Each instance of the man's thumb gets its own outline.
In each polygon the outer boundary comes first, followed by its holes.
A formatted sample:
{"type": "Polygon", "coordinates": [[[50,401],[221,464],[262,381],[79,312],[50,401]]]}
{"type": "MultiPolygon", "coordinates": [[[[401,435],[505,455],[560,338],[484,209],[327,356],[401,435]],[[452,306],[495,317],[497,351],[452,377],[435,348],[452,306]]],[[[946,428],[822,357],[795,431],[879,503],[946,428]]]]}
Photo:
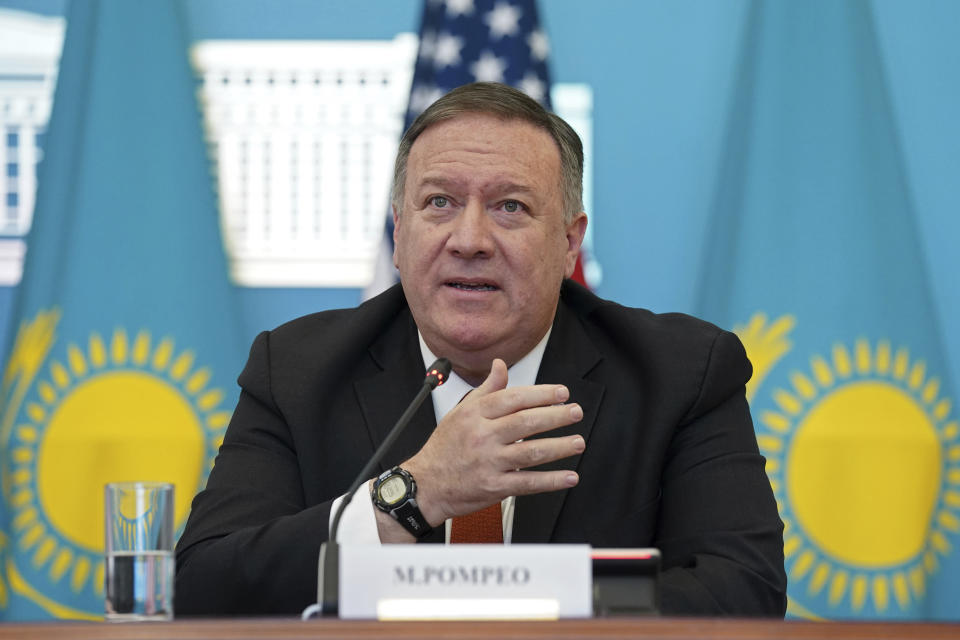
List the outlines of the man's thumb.
{"type": "Polygon", "coordinates": [[[485,394],[504,389],[506,388],[508,380],[508,371],[505,362],[498,358],[493,360],[490,372],[487,377],[477,390],[485,394]]]}

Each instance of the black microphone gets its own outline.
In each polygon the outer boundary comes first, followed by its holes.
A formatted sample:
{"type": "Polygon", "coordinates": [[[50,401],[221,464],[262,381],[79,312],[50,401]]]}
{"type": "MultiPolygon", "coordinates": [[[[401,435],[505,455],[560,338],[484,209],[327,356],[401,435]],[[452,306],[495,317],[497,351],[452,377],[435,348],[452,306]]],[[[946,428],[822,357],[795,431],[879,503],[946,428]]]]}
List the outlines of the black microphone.
{"type": "Polygon", "coordinates": [[[321,545],[319,557],[318,580],[318,602],[321,612],[326,615],[336,615],[338,611],[339,587],[339,546],[337,542],[337,533],[343,512],[360,486],[370,478],[374,469],[408,424],[417,410],[433,389],[443,384],[449,376],[452,366],[447,358],[439,358],[429,368],[421,389],[393,427],[366,465],[360,472],[346,494],[333,518],[328,541],[321,545]]]}

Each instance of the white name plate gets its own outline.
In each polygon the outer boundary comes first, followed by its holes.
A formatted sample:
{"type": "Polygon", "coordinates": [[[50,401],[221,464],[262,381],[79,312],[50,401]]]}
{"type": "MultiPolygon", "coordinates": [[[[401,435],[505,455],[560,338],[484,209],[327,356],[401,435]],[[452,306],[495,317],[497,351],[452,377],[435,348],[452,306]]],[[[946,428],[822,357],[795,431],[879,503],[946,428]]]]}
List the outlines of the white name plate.
{"type": "Polygon", "coordinates": [[[339,575],[339,616],[351,619],[401,619],[418,620],[441,619],[537,619],[584,618],[592,616],[592,570],[589,545],[489,545],[390,544],[381,546],[341,545],[339,575]]]}

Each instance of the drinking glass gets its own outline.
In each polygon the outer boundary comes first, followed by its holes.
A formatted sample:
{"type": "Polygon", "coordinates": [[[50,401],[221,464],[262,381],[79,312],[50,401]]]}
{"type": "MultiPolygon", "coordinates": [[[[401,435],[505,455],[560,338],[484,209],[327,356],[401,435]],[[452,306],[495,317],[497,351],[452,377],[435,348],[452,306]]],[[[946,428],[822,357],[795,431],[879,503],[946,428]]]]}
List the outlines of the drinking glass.
{"type": "Polygon", "coordinates": [[[124,482],[106,484],[105,489],[106,560],[105,611],[107,621],[171,620],[173,615],[174,561],[174,487],[171,483],[151,482],[124,482]]]}

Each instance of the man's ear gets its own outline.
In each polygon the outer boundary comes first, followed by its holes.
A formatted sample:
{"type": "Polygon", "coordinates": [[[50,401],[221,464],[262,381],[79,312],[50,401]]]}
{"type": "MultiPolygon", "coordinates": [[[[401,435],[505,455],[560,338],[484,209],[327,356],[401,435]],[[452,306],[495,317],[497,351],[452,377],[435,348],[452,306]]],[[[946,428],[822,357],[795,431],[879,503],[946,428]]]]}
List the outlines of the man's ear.
{"type": "Polygon", "coordinates": [[[586,213],[581,211],[575,217],[566,229],[567,251],[565,259],[565,277],[568,278],[573,275],[584,237],[588,221],[586,213]]]}

